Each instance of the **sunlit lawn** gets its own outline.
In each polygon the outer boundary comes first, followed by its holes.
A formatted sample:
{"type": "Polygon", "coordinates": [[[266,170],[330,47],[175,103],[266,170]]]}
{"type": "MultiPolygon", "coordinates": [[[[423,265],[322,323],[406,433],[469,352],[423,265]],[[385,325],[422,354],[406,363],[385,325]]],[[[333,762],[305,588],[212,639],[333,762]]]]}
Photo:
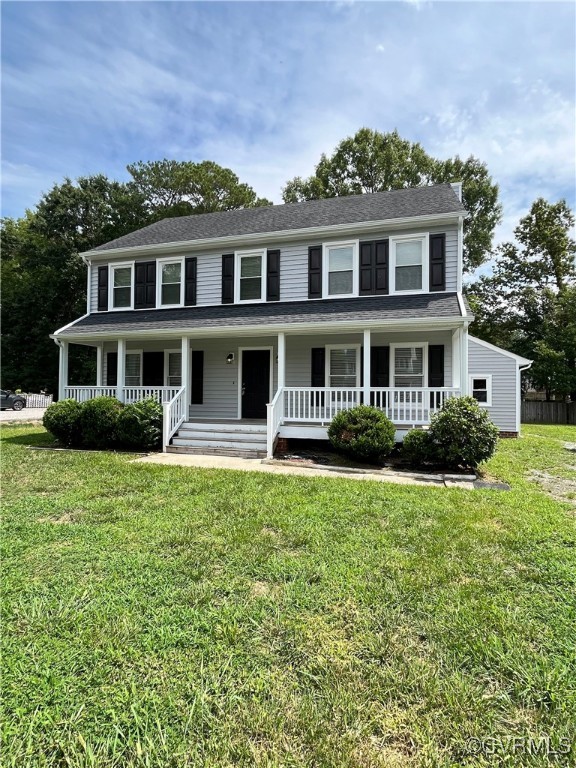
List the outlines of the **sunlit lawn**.
{"type": "Polygon", "coordinates": [[[576,754],[576,507],[555,501],[526,476],[531,468],[576,480],[576,455],[563,448],[563,440],[576,441],[575,427],[526,427],[523,439],[504,441],[486,471],[513,484],[510,492],[411,487],[339,479],[307,478],[134,464],[130,455],[29,450],[26,444],[49,444],[51,439],[38,426],[3,429],[3,748],[3,766],[214,766],[415,766],[570,765],[576,754]],[[552,745],[564,737],[573,741],[572,755],[545,756],[470,754],[468,738],[550,735],[552,745]]]}

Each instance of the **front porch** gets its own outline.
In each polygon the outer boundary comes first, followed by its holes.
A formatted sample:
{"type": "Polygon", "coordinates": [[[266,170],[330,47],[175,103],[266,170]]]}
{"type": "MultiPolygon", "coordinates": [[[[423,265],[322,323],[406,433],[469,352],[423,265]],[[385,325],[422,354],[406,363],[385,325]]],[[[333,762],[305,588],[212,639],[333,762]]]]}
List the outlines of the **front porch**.
{"type": "Polygon", "coordinates": [[[118,339],[95,342],[97,353],[97,381],[95,386],[71,386],[67,380],[68,341],[60,341],[60,396],[82,401],[101,395],[113,396],[126,403],[154,396],[164,408],[164,451],[174,444],[183,447],[182,438],[213,431],[210,449],[216,449],[219,438],[223,448],[230,448],[228,434],[250,443],[245,426],[254,421],[265,427],[265,455],[272,456],[278,438],[326,439],[328,425],[336,413],[366,402],[382,410],[396,426],[398,439],[410,428],[427,425],[448,398],[465,393],[467,378],[467,330],[461,325],[408,332],[404,329],[368,329],[354,333],[279,333],[273,336],[209,337],[184,336],[157,340],[118,339]]]}

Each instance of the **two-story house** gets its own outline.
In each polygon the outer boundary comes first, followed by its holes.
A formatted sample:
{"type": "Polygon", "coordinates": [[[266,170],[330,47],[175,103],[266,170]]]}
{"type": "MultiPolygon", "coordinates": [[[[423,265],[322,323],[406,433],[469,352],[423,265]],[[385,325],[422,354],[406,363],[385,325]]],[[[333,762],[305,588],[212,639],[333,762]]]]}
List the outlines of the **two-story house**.
{"type": "Polygon", "coordinates": [[[520,370],[531,362],[468,336],[472,316],[462,292],[463,207],[460,184],[433,186],[275,206],[166,219],[82,254],[88,268],[87,314],[55,332],[53,337],[60,348],[60,396],[84,400],[104,393],[128,402],[153,394],[165,404],[165,449],[201,452],[231,452],[242,455],[272,454],[279,438],[325,438],[328,423],[336,412],[362,402],[381,408],[395,423],[399,440],[412,427],[425,425],[448,397],[471,393],[488,410],[503,434],[519,433],[520,370]],[[97,355],[97,380],[94,387],[69,386],[67,377],[70,343],[95,346],[97,355]]]}

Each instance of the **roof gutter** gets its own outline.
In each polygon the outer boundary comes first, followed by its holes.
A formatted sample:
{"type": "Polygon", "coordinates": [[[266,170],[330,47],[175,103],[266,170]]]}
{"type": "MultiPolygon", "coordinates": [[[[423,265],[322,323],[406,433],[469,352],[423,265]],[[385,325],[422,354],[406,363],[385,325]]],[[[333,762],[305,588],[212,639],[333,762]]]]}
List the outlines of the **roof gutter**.
{"type": "Polygon", "coordinates": [[[165,243],[87,251],[80,254],[85,261],[102,260],[115,256],[135,255],[146,255],[159,252],[168,253],[185,250],[192,251],[221,246],[269,243],[276,238],[283,241],[314,237],[329,237],[335,239],[348,235],[368,234],[374,232],[399,228],[411,224],[419,226],[458,222],[459,218],[463,215],[462,211],[448,213],[405,217],[365,222],[360,222],[257,233],[211,238],[206,238],[165,243]]]}

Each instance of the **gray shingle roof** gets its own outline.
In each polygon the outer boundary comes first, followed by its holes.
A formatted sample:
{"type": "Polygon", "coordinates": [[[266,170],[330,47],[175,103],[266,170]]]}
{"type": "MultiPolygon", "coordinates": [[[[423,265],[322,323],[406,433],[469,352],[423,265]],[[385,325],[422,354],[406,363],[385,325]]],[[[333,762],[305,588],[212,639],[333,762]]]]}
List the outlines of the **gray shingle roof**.
{"type": "Polygon", "coordinates": [[[190,331],[223,327],[243,328],[293,324],[296,329],[299,325],[309,323],[343,323],[365,320],[367,325],[381,321],[417,318],[460,318],[461,312],[456,292],[405,296],[373,297],[346,299],[193,307],[173,309],[96,313],[80,319],[62,333],[63,337],[86,336],[94,334],[116,334],[160,330],[190,331]]]}
{"type": "Polygon", "coordinates": [[[95,249],[97,251],[234,236],[286,231],[298,229],[376,221],[426,215],[461,213],[467,212],[449,184],[402,189],[370,194],[331,198],[300,203],[270,206],[164,219],[158,222],[102,245],[95,249]]]}

